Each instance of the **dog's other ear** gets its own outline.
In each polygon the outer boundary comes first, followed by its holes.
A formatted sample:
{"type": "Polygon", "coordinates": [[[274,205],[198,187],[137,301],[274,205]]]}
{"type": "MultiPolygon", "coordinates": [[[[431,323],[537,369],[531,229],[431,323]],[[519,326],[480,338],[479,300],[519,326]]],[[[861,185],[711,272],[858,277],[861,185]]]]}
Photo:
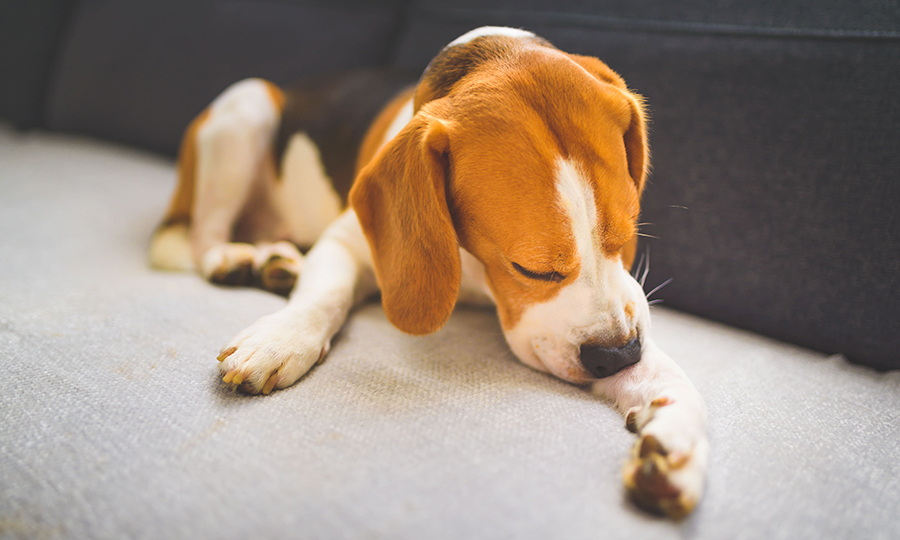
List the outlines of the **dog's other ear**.
{"type": "Polygon", "coordinates": [[[649,150],[647,138],[646,119],[643,97],[628,90],[624,80],[604,63],[595,57],[568,54],[569,58],[578,64],[600,81],[612,85],[622,92],[627,100],[631,109],[630,123],[624,135],[624,140],[629,172],[640,194],[643,189],[649,167],[649,150]]]}
{"type": "MultiPolygon", "coordinates": [[[[645,184],[649,163],[649,150],[647,141],[645,117],[642,97],[622,88],[631,110],[630,122],[623,136],[629,173],[637,189],[638,197],[642,192],[645,184]]],[[[622,249],[621,256],[624,267],[630,271],[637,252],[638,236],[636,235],[622,249]]]]}
{"type": "Polygon", "coordinates": [[[624,135],[624,139],[630,175],[634,181],[640,195],[644,187],[649,166],[649,151],[647,138],[646,121],[642,97],[629,91],[623,90],[629,102],[631,109],[631,120],[629,126],[624,135]]]}
{"type": "Polygon", "coordinates": [[[448,320],[457,300],[462,276],[458,242],[446,198],[449,161],[449,135],[448,104],[443,99],[428,103],[392,141],[387,144],[359,174],[350,194],[350,202],[357,215],[371,250],[377,278],[382,290],[382,302],[388,319],[402,331],[413,334],[426,334],[436,331],[448,320]]]}
{"type": "MultiPolygon", "coordinates": [[[[599,81],[613,86],[624,95],[630,109],[629,122],[623,137],[629,174],[637,189],[638,194],[641,194],[646,182],[646,178],[649,168],[649,148],[647,139],[646,118],[644,106],[644,99],[639,95],[628,90],[624,80],[603,62],[594,57],[569,54],[569,58],[579,65],[599,81]]],[[[623,264],[626,269],[630,271],[637,251],[638,237],[634,236],[623,248],[621,254],[623,264]]]]}

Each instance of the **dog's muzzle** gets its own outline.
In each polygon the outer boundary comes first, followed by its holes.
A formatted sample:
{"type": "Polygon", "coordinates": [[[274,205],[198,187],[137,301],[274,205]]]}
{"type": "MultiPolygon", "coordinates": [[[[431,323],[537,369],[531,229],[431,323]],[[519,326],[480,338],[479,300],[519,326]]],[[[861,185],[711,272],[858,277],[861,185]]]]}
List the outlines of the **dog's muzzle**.
{"type": "Polygon", "coordinates": [[[619,347],[607,347],[585,343],[580,346],[580,357],[582,365],[593,377],[602,378],[611,376],[627,367],[637,363],[641,358],[641,343],[636,337],[623,346],[619,347]]]}

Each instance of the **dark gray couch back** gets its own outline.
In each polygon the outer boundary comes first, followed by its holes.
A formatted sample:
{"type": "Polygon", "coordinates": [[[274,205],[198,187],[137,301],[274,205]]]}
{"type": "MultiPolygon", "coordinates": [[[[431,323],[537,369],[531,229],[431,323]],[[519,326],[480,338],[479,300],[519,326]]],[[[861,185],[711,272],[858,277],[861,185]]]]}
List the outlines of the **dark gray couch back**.
{"type": "Polygon", "coordinates": [[[422,69],[434,53],[460,33],[485,24],[520,26],[539,33],[564,50],[598,56],[625,77],[631,87],[649,99],[654,171],[644,201],[643,232],[658,237],[642,243],[652,259],[647,289],[672,277],[672,283],[653,296],[671,306],[881,368],[900,367],[900,190],[897,179],[900,168],[900,4],[873,0],[766,0],[752,3],[714,0],[632,2],[523,0],[388,2],[319,1],[107,2],[92,0],[79,3],[60,42],[39,121],[51,129],[86,133],[173,154],[185,123],[228,84],[246,76],[261,76],[283,83],[326,70],[383,64],[422,69]]]}

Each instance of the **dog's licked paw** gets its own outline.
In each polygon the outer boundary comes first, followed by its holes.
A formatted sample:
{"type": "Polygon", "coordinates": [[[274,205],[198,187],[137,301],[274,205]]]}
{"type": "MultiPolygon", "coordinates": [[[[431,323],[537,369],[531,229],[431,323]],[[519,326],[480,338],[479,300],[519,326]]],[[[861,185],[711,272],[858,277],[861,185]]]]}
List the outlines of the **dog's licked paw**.
{"type": "Polygon", "coordinates": [[[626,416],[626,425],[629,430],[639,433],[639,437],[623,470],[625,488],[631,498],[638,506],[652,512],[663,514],[674,519],[681,519],[693,510],[701,496],[705,479],[708,449],[702,418],[690,404],[680,404],[675,398],[661,397],[628,412],[626,416]]]}
{"type": "Polygon", "coordinates": [[[224,382],[252,394],[269,393],[274,389],[281,389],[291,385],[323,359],[329,348],[328,340],[321,326],[310,318],[296,313],[282,311],[262,318],[239,334],[223,347],[218,357],[220,373],[224,382]]]}

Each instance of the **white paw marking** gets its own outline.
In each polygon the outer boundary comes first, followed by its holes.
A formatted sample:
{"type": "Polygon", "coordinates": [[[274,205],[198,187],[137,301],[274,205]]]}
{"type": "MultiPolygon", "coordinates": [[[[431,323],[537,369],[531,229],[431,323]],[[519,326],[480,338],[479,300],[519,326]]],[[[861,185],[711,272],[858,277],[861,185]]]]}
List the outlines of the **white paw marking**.
{"type": "Polygon", "coordinates": [[[709,448],[701,415],[690,405],[691,399],[680,401],[678,396],[657,398],[641,407],[631,408],[626,416],[626,427],[639,434],[639,439],[632,449],[632,453],[623,470],[625,488],[636,504],[648,510],[666,515],[675,519],[681,519],[691,512],[701,498],[706,472],[709,448]]]}
{"type": "Polygon", "coordinates": [[[306,373],[317,363],[323,359],[329,348],[329,340],[322,324],[310,313],[299,314],[283,310],[262,318],[240,333],[223,347],[219,356],[219,370],[225,382],[252,394],[263,393],[268,394],[275,388],[280,389],[290,386],[306,373]]]}

